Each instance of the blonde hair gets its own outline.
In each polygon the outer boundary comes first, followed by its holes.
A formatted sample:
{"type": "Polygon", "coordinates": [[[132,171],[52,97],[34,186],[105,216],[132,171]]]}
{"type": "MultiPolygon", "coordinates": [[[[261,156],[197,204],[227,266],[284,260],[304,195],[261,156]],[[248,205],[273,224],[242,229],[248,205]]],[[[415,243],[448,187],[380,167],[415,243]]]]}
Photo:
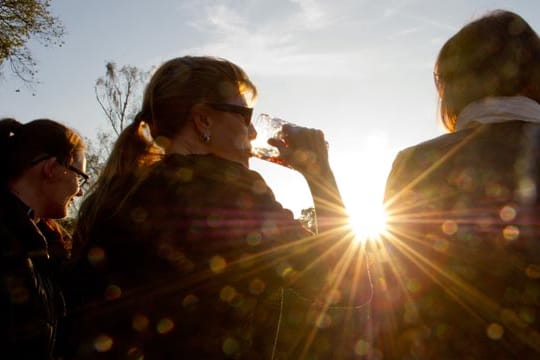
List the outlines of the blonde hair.
{"type": "Polygon", "coordinates": [[[537,34],[523,18],[512,12],[501,10],[496,10],[466,25],[446,42],[440,51],[435,65],[435,76],[440,99],[440,113],[443,124],[450,132],[455,131],[455,121],[460,112],[471,102],[490,96],[507,96],[524,95],[540,103],[540,40],[537,34]]]}
{"type": "Polygon", "coordinates": [[[240,93],[253,100],[257,97],[256,87],[240,67],[222,58],[184,56],[167,61],[156,70],[145,89],[141,110],[130,125],[123,130],[116,142],[104,168],[95,185],[81,206],[75,234],[75,246],[81,248],[87,241],[90,232],[100,213],[105,209],[118,208],[145,178],[149,166],[161,158],[164,153],[163,144],[177,135],[188,122],[193,107],[198,104],[208,102],[224,102],[240,93]]]}

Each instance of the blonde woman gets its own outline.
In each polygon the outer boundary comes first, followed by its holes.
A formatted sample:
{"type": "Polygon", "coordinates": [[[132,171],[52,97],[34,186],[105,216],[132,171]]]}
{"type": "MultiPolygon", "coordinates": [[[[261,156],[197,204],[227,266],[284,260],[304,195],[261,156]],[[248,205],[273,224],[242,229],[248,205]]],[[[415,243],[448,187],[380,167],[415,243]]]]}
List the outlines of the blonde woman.
{"type": "Polygon", "coordinates": [[[331,257],[337,255],[347,239],[345,228],[346,214],[329,164],[326,144],[322,131],[312,129],[290,134],[281,146],[283,161],[303,174],[313,194],[321,235],[316,237],[295,220],[292,213],[279,204],[261,176],[249,169],[250,143],[257,135],[251,121],[252,109],[257,93],[255,86],[240,67],[223,58],[185,56],[167,61],[154,74],[145,91],[141,112],[119,138],[98,184],[82,205],[75,237],[78,256],[73,283],[76,327],[83,331],[75,343],[78,357],[122,357],[131,352],[150,358],[269,358],[282,348],[293,353],[309,333],[280,332],[280,327],[297,320],[280,317],[281,287],[291,287],[309,305],[318,297],[326,286],[331,257]],[[100,350],[86,345],[92,343],[101,334],[105,334],[110,346],[100,350]],[[293,155],[298,149],[308,150],[313,154],[309,163],[293,155]]]}

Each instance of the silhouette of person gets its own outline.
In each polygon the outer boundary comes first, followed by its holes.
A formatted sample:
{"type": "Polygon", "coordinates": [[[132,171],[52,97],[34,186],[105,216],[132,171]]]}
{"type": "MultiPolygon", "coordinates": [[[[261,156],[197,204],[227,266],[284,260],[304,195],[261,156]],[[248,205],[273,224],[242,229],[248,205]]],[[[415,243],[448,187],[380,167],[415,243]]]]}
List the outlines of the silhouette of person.
{"type": "MultiPolygon", "coordinates": [[[[258,134],[251,123],[252,105],[257,94],[255,86],[240,67],[222,58],[185,56],[167,61],[155,73],[146,88],[141,112],[120,136],[96,186],[81,206],[75,237],[76,262],[73,273],[74,328],[82,331],[75,336],[75,350],[79,358],[97,357],[114,358],[135,354],[151,358],[268,358],[302,351],[303,342],[309,339],[315,325],[307,320],[309,310],[317,301],[322,304],[328,301],[329,286],[339,293],[340,288],[327,280],[335,259],[350,241],[345,210],[329,163],[326,143],[321,130],[285,128],[285,141],[275,144],[282,149],[280,160],[303,174],[313,195],[319,226],[319,235],[312,234],[275,200],[273,193],[259,174],[249,169],[250,143],[258,134]],[[310,151],[309,159],[296,156],[299,151],[310,151]],[[292,306],[299,311],[285,313],[292,306]]],[[[335,333],[335,327],[326,330],[328,334],[335,333]]]]}
{"type": "Polygon", "coordinates": [[[377,347],[389,358],[437,359],[441,358],[524,359],[538,358],[540,349],[539,335],[540,325],[538,300],[540,259],[538,195],[540,150],[540,38],[523,18],[509,11],[497,10],[467,24],[446,42],[440,51],[435,66],[435,80],[440,99],[441,119],[449,133],[401,151],[396,158],[387,181],[385,200],[389,215],[389,233],[381,246],[381,266],[374,270],[387,287],[376,289],[375,316],[379,333],[377,347]]]}

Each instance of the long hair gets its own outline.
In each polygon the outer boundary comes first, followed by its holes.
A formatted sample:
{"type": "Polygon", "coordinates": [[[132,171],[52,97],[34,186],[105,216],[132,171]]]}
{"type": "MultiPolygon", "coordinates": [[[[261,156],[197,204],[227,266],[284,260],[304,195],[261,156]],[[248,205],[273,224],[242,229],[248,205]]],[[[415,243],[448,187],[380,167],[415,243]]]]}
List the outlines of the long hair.
{"type": "Polygon", "coordinates": [[[457,116],[469,103],[489,96],[507,96],[524,95],[540,103],[540,39],[537,34],[523,18],[512,12],[501,10],[496,10],[466,25],[446,42],[440,51],[435,65],[435,74],[440,100],[440,113],[443,124],[450,131],[454,131],[457,116]]]}
{"type": "Polygon", "coordinates": [[[102,172],[95,185],[81,205],[75,232],[74,248],[76,252],[86,246],[92,229],[100,216],[111,216],[144,179],[148,171],[149,166],[159,160],[166,151],[166,145],[187,125],[193,106],[207,102],[223,102],[237,94],[248,94],[254,99],[257,94],[256,88],[242,69],[238,66],[224,59],[213,57],[198,57],[186,56],[167,61],[156,70],[145,89],[141,110],[130,125],[124,129],[117,140],[102,172]]]}

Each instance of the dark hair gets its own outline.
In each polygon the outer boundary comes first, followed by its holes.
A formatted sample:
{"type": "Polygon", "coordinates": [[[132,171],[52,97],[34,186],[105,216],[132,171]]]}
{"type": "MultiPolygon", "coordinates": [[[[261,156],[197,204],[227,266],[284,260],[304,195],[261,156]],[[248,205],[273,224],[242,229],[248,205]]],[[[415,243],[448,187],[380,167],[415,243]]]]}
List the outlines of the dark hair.
{"type": "Polygon", "coordinates": [[[540,39],[536,33],[524,19],[512,12],[501,10],[496,10],[466,25],[446,42],[440,51],[436,62],[435,73],[440,99],[440,113],[444,126],[450,131],[455,131],[455,121],[459,113],[471,102],[490,96],[509,96],[524,95],[540,103],[540,39]]]}
{"type": "Polygon", "coordinates": [[[0,119],[0,154],[2,154],[4,160],[2,165],[0,165],[0,178],[1,186],[5,187],[9,181],[16,178],[38,161],[47,156],[55,156],[60,163],[68,165],[73,161],[74,155],[77,151],[84,150],[85,146],[82,137],[74,131],[59,123],[49,119],[39,119],[23,124],[12,118],[0,119]]]}
{"type": "Polygon", "coordinates": [[[191,115],[192,108],[196,105],[207,102],[221,103],[238,94],[248,95],[254,100],[257,94],[256,88],[242,69],[233,63],[221,58],[203,56],[199,57],[186,56],[170,60],[161,65],[152,76],[145,90],[141,110],[130,125],[124,129],[116,141],[112,151],[95,185],[81,205],[74,240],[74,251],[80,250],[84,246],[98,214],[105,208],[118,208],[129,195],[144,178],[148,165],[159,159],[164,150],[157,145],[165,146],[169,139],[174,138],[187,123],[191,115]]]}

